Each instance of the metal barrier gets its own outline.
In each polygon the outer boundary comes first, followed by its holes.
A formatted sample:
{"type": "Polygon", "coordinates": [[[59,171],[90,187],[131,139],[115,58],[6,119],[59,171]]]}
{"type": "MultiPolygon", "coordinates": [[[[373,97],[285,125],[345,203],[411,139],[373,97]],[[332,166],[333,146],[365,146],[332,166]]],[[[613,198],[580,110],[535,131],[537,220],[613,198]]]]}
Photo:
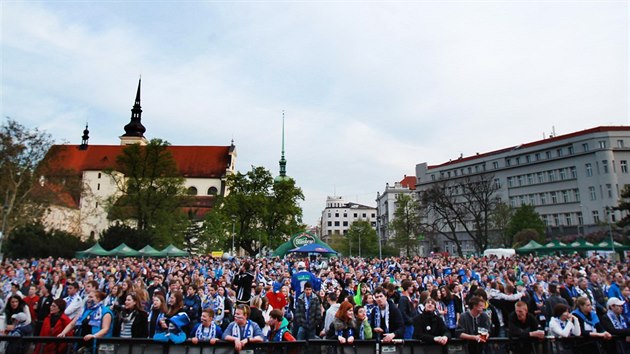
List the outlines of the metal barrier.
{"type": "MultiPolygon", "coordinates": [[[[72,354],[81,346],[86,346],[86,353],[109,354],[231,354],[235,353],[232,342],[218,341],[214,346],[206,342],[195,344],[189,341],[179,344],[158,342],[150,339],[104,338],[86,342],[80,337],[36,337],[0,336],[0,353],[39,354],[44,353],[44,344],[69,344],[63,353],[72,354]]],[[[469,353],[469,345],[477,343],[455,339],[451,339],[445,346],[413,340],[396,340],[392,343],[378,343],[374,340],[366,341],[356,341],[351,344],[341,344],[335,340],[314,340],[290,342],[274,342],[250,343],[238,354],[296,354],[301,353],[348,354],[444,354],[469,353]]],[[[488,354],[507,354],[516,352],[526,352],[532,354],[559,354],[572,353],[574,348],[580,348],[584,345],[593,345],[597,350],[589,350],[589,354],[608,353],[628,353],[628,347],[624,348],[625,337],[615,338],[611,341],[598,340],[580,337],[560,338],[547,337],[543,340],[519,340],[504,338],[489,338],[487,343],[483,344],[482,351],[488,354]]]]}

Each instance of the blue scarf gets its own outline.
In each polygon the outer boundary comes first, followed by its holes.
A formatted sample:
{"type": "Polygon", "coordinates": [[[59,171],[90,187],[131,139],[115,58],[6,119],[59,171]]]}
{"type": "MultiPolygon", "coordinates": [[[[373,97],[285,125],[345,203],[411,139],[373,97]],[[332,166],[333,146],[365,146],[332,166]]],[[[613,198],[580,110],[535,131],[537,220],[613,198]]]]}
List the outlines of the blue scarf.
{"type": "Polygon", "coordinates": [[[272,332],[271,330],[268,334],[268,338],[267,339],[268,341],[279,342],[283,341],[283,337],[287,330],[286,326],[282,326],[284,327],[280,327],[273,336],[273,338],[272,338],[269,336],[273,333],[272,332]]]}
{"type": "Polygon", "coordinates": [[[195,337],[199,339],[199,340],[208,341],[211,339],[216,337],[216,324],[212,322],[209,328],[203,326],[203,324],[200,324],[197,329],[195,335],[195,337]]]}
{"type": "Polygon", "coordinates": [[[88,319],[88,324],[92,327],[101,327],[101,323],[103,314],[103,306],[101,302],[98,302],[92,306],[87,309],[87,314],[83,317],[88,319]]]}
{"type": "Polygon", "coordinates": [[[579,309],[575,309],[572,313],[580,318],[586,323],[590,325],[593,329],[595,332],[595,326],[600,322],[598,317],[595,311],[592,311],[590,314],[591,319],[590,320],[586,318],[585,314],[583,314],[579,309]]]}
{"type": "Polygon", "coordinates": [[[451,300],[448,305],[446,305],[447,309],[446,320],[446,324],[449,329],[453,329],[457,327],[455,305],[454,300],[451,300]]]}
{"type": "Polygon", "coordinates": [[[612,310],[608,310],[607,314],[613,325],[615,329],[627,329],[627,324],[623,315],[616,316],[618,315],[614,314],[612,310]]]}
{"type": "Polygon", "coordinates": [[[251,322],[251,320],[247,320],[247,322],[243,331],[241,331],[240,327],[235,321],[233,324],[231,336],[239,338],[239,340],[252,337],[251,322]]]}

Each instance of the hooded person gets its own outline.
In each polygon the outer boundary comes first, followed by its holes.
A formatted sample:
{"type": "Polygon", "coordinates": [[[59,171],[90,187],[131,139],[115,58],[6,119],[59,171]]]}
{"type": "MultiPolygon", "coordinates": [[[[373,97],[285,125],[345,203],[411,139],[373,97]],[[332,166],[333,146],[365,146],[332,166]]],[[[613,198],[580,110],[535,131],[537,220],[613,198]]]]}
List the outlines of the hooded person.
{"type": "Polygon", "coordinates": [[[181,312],[176,315],[171,317],[166,320],[168,323],[168,329],[162,332],[156,333],[153,339],[157,341],[164,342],[170,341],[176,344],[183,343],[187,338],[186,332],[183,329],[190,325],[190,320],[188,316],[185,312],[181,312]]]}
{"type": "MultiPolygon", "coordinates": [[[[29,336],[33,334],[33,326],[29,322],[27,317],[25,313],[20,312],[12,315],[11,318],[14,326],[12,330],[7,334],[10,336],[29,336]]],[[[6,351],[7,354],[19,354],[27,352],[28,346],[31,345],[27,342],[15,341],[11,341],[7,344],[6,351]]]]}

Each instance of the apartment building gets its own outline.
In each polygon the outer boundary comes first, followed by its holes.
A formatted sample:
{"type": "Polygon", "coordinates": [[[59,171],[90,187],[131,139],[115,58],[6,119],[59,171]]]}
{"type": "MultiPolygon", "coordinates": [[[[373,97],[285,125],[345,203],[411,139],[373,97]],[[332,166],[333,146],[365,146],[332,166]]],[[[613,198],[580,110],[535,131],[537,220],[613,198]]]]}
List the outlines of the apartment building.
{"type": "Polygon", "coordinates": [[[331,236],[335,234],[345,235],[354,221],[362,220],[367,221],[376,229],[376,208],[352,202],[347,202],[340,196],[328,196],[326,202],[326,208],[322,211],[321,224],[321,237],[325,242],[329,241],[331,236]]]}

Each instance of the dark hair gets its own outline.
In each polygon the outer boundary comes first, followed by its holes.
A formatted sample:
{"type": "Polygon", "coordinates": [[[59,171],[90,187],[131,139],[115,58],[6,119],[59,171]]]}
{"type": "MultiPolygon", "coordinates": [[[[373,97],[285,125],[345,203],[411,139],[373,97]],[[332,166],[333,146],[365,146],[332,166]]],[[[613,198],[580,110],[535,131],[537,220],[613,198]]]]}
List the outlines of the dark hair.
{"type": "Polygon", "coordinates": [[[407,291],[412,285],[412,282],[408,279],[402,280],[401,287],[403,291],[407,291]]]}
{"type": "Polygon", "coordinates": [[[473,296],[469,299],[468,304],[469,308],[472,308],[476,306],[480,303],[485,303],[485,302],[481,297],[477,296],[473,296]]]}
{"type": "Polygon", "coordinates": [[[175,304],[171,307],[168,310],[167,316],[170,317],[176,315],[184,306],[183,295],[180,291],[176,291],[172,293],[171,292],[171,296],[175,297],[175,304]]]}
{"type": "Polygon", "coordinates": [[[336,302],[338,298],[337,294],[334,292],[330,292],[332,293],[328,293],[327,296],[330,301],[334,301],[336,302]]]}
{"type": "Polygon", "coordinates": [[[244,315],[245,315],[248,319],[251,312],[251,311],[249,306],[245,304],[238,304],[235,308],[235,313],[237,309],[238,309],[242,310],[244,315]]]}
{"type": "Polygon", "coordinates": [[[278,309],[273,309],[269,314],[270,318],[272,318],[278,321],[281,321],[283,317],[282,313],[283,312],[278,309]]]}
{"type": "Polygon", "coordinates": [[[385,291],[383,287],[378,287],[374,290],[373,294],[375,295],[379,293],[381,294],[385,294],[385,291]]]}
{"type": "Polygon", "coordinates": [[[311,283],[307,281],[304,285],[304,289],[311,288],[312,290],[312,285],[311,283]]]}
{"type": "Polygon", "coordinates": [[[562,303],[557,303],[553,308],[553,317],[558,317],[558,318],[564,313],[568,311],[569,311],[569,307],[566,305],[562,303]]]}
{"type": "Polygon", "coordinates": [[[168,310],[165,298],[161,293],[155,292],[154,291],[153,298],[156,298],[160,300],[161,304],[159,311],[163,313],[167,313],[168,311],[168,310]]]}
{"type": "Polygon", "coordinates": [[[60,298],[58,299],[53,300],[53,302],[59,309],[60,313],[63,313],[65,310],[67,306],[66,301],[60,298]]]}
{"type": "Polygon", "coordinates": [[[202,313],[206,313],[210,316],[208,317],[214,318],[215,314],[214,310],[211,308],[207,308],[203,310],[202,313]]]}

